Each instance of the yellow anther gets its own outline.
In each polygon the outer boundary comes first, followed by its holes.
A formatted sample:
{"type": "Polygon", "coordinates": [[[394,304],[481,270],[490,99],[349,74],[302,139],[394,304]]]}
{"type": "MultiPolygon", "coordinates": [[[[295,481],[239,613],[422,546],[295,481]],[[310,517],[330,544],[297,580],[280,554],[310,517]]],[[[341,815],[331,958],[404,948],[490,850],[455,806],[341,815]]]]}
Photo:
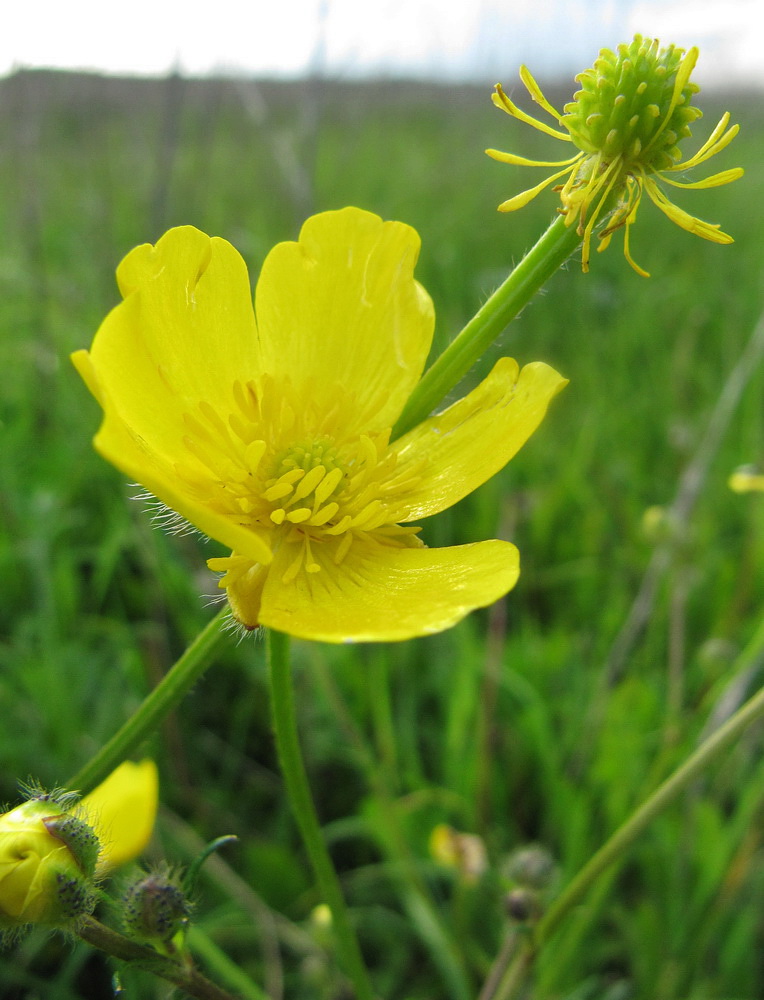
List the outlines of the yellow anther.
{"type": "Polygon", "coordinates": [[[305,474],[305,470],[301,467],[291,468],[291,469],[280,476],[277,481],[287,483],[291,485],[302,479],[305,474]]]}
{"type": "Polygon", "coordinates": [[[326,471],[323,465],[318,465],[307,473],[295,489],[294,496],[294,500],[296,501],[308,496],[319,484],[325,476],[326,471]]]}
{"type": "Polygon", "coordinates": [[[325,524],[337,513],[339,506],[337,503],[333,502],[318,510],[316,512],[311,518],[311,525],[316,526],[321,526],[325,524]]]}
{"type": "Polygon", "coordinates": [[[295,510],[289,511],[286,515],[287,520],[293,523],[302,523],[310,519],[312,512],[309,508],[298,508],[295,510]]]}
{"type": "Polygon", "coordinates": [[[343,471],[339,468],[334,468],[326,474],[324,478],[315,489],[315,497],[318,504],[322,504],[334,491],[339,484],[343,477],[343,471]]]}
{"type": "Polygon", "coordinates": [[[292,493],[293,489],[292,485],[284,482],[280,480],[273,486],[267,489],[262,495],[265,500],[269,501],[273,501],[281,499],[292,493]]]}
{"type": "Polygon", "coordinates": [[[345,515],[337,524],[325,529],[325,534],[330,535],[339,535],[346,531],[351,525],[353,518],[349,515],[345,515]]]}

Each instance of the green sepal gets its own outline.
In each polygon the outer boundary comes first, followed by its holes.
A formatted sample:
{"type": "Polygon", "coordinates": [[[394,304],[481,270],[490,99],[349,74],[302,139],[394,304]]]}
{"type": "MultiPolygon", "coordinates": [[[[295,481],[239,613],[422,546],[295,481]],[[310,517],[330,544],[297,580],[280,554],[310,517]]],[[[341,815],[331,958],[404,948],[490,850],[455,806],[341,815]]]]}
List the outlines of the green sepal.
{"type": "Polygon", "coordinates": [[[85,876],[90,878],[94,876],[100,848],[99,840],[92,827],[84,821],[73,816],[64,813],[57,815],[45,817],[41,820],[51,835],[65,844],[85,876]]]}

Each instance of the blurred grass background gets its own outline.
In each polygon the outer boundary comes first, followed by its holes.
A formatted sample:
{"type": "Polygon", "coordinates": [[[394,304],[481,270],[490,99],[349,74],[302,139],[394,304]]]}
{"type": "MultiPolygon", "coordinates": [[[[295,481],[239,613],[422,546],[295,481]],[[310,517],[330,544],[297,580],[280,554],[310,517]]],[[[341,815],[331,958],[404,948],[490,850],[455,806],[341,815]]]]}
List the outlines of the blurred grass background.
{"type": "MultiPolygon", "coordinates": [[[[644,532],[644,511],[669,504],[762,308],[762,109],[749,97],[725,101],[744,130],[714,170],[742,164],[747,176],[732,187],[679,194],[681,206],[731,231],[737,243],[724,249],[692,238],[645,203],[631,250],[654,277],[642,280],[628,268],[615,241],[585,277],[572,262],[513,324],[473,378],[502,353],[551,363],[572,380],[533,439],[499,476],[424,528],[430,545],[512,537],[523,554],[522,580],[507,600],[445,634],[400,645],[337,648],[295,643],[295,666],[303,742],[318,803],[380,997],[460,999],[460,975],[474,996],[509,926],[502,904],[510,853],[529,843],[543,845],[564,882],[659,781],[760,682],[762,658],[745,652],[760,625],[764,582],[764,497],[732,495],[725,482],[736,465],[764,461],[761,365],[754,371],[707,470],[697,502],[675,531],[644,532]],[[428,856],[429,832],[441,821],[483,837],[491,866],[472,886],[428,856]],[[657,544],[666,558],[644,628],[625,649],[618,639],[657,544]],[[427,898],[454,950],[435,948],[416,903],[427,898]]],[[[233,241],[248,262],[253,281],[270,246],[295,236],[309,213],[353,204],[415,225],[424,242],[417,274],[436,302],[438,347],[449,341],[547,225],[553,211],[551,194],[513,216],[500,216],[494,206],[540,176],[488,160],[485,146],[555,158],[555,146],[496,111],[486,90],[395,83],[134,81],[26,71],[0,82],[0,436],[0,659],[0,798],[15,800],[17,779],[63,782],[118,728],[212,613],[199,596],[216,590],[204,564],[216,545],[154,531],[132,488],[90,448],[100,415],[66,358],[86,345],[117,296],[113,268],[132,245],[155,240],[171,225],[189,223],[233,241]]],[[[590,894],[540,960],[531,995],[539,1000],[753,1000],[764,992],[762,730],[755,729],[649,831],[623,865],[590,894]]],[[[161,766],[164,805],[154,855],[187,864],[204,840],[234,832],[241,842],[208,864],[199,905],[203,958],[222,977],[220,948],[274,998],[342,997],[327,931],[310,914],[318,901],[283,794],[271,740],[262,643],[250,638],[230,648],[149,747],[161,766]]],[[[0,995],[6,1000],[105,1000],[113,995],[110,963],[59,938],[34,935],[0,957],[0,995]]],[[[121,974],[126,997],[164,998],[165,988],[137,974],[121,974]]],[[[725,109],[702,99],[696,149],[725,109]]]]}

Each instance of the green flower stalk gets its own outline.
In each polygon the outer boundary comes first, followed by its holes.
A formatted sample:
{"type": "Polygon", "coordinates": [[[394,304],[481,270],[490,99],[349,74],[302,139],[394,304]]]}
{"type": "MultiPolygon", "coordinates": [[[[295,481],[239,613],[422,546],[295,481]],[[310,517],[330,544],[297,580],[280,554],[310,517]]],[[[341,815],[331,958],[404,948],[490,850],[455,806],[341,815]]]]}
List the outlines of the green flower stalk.
{"type": "Polygon", "coordinates": [[[744,174],[742,168],[732,168],[691,183],[675,180],[673,175],[695,168],[720,152],[732,141],[740,127],[729,126],[730,114],[725,113],[706,142],[688,159],[683,161],[679,143],[691,134],[690,127],[703,113],[690,102],[700,87],[689,80],[699,54],[695,46],[687,51],[672,45],[660,49],[658,40],[637,35],[629,45],[619,45],[617,54],[603,48],[593,66],[575,77],[582,86],[561,114],[549,103],[525,65],[519,75],[530,95],[560,126],[558,130],[520,110],[498,84],[492,98],[496,105],[513,117],[554,138],[573,143],[578,151],[568,159],[557,161],[534,160],[492,149],[486,151],[493,159],[516,165],[560,168],[539,183],[502,203],[498,209],[508,213],[524,206],[557,180],[567,179],[553,189],[559,192],[565,226],[574,226],[582,241],[582,267],[588,272],[593,234],[598,230],[598,251],[605,250],[616,230],[624,229],[624,254],[630,265],[645,278],[649,274],[630,257],[629,232],[635,221],[643,193],[678,226],[711,242],[726,244],[734,240],[719,227],[689,214],[672,203],[660,185],[689,189],[710,188],[730,183],[744,174]]]}

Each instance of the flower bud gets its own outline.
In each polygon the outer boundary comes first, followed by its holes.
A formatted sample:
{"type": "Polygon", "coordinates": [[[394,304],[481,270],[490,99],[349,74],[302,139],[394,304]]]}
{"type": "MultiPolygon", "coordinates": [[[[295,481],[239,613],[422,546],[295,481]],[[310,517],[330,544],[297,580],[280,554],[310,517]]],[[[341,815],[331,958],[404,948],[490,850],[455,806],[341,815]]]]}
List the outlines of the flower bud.
{"type": "Polygon", "coordinates": [[[0,816],[0,929],[8,930],[28,924],[41,924],[64,927],[91,912],[95,904],[93,880],[99,848],[97,837],[91,827],[82,820],[68,814],[54,796],[41,795],[0,816]]]}
{"type": "Polygon", "coordinates": [[[165,865],[151,872],[145,873],[129,886],[123,898],[123,919],[127,933],[136,939],[165,947],[187,922],[191,912],[191,906],[186,898],[176,875],[165,865]]]}
{"type": "Polygon", "coordinates": [[[764,491],[764,475],[755,466],[749,465],[739,466],[729,477],[728,484],[729,488],[734,492],[741,493],[759,491],[764,491]]]}
{"type": "Polygon", "coordinates": [[[445,824],[438,824],[431,832],[429,843],[430,854],[439,864],[456,870],[465,883],[476,883],[488,868],[485,845],[480,836],[460,832],[445,824]]]}
{"type": "Polygon", "coordinates": [[[502,867],[502,874],[518,886],[531,890],[542,891],[548,889],[554,881],[557,873],[555,861],[549,851],[540,844],[530,844],[516,849],[506,859],[502,867]]]}

